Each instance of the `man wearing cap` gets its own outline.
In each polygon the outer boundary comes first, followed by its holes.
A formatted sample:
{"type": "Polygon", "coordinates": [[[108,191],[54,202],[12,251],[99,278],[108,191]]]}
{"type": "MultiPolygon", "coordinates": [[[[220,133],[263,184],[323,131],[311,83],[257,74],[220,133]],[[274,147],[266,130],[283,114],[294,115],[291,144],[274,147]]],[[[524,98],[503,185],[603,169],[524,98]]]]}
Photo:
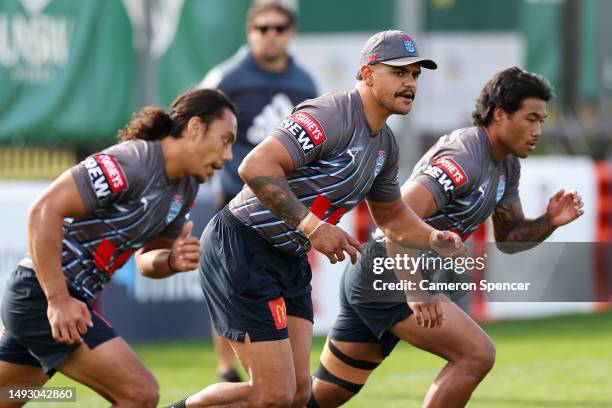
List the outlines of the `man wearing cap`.
{"type": "MultiPolygon", "coordinates": [[[[212,185],[219,189],[221,196],[219,208],[223,208],[242,188],[244,183],[238,174],[238,167],[249,152],[269,134],[285,116],[289,114],[294,106],[305,100],[316,97],[317,93],[313,79],[304,69],[295,62],[287,49],[296,32],[296,18],[293,11],[277,1],[254,1],[248,12],[246,28],[248,45],[240,48],[232,57],[210,70],[199,86],[205,88],[216,88],[222,91],[236,104],[238,111],[238,130],[236,142],[232,147],[233,159],[220,170],[212,185]]],[[[217,371],[220,381],[241,382],[240,377],[234,367],[234,354],[226,339],[218,335],[213,330],[212,337],[217,357],[217,371]]]]}
{"type": "MultiPolygon", "coordinates": [[[[582,215],[582,199],[576,192],[561,190],[551,197],[545,213],[536,219],[528,219],[524,216],[518,192],[520,173],[519,157],[524,159],[533,151],[541,135],[541,124],[547,116],[546,103],[553,95],[552,87],[544,77],[513,67],[499,72],[486,84],[476,102],[472,116],[474,126],[456,130],[441,137],[416,165],[410,178],[402,187],[402,196],[405,202],[430,225],[438,229],[452,230],[465,239],[492,215],[495,238],[501,251],[511,253],[531,248],[543,241],[557,228],[573,221],[582,215]]],[[[358,393],[376,367],[389,355],[400,340],[443,358],[447,363],[434,380],[425,397],[423,407],[459,408],[466,405],[473,391],[493,366],[496,348],[486,333],[452,301],[461,298],[467,291],[447,291],[448,298],[433,295],[424,302],[414,302],[414,289],[384,287],[385,283],[397,284],[401,274],[381,262],[409,253],[390,243],[381,244],[385,235],[378,230],[374,238],[365,245],[366,253],[356,265],[349,265],[343,274],[340,291],[340,311],[329,333],[313,383],[313,393],[307,407],[338,407],[358,393]]],[[[410,283],[434,282],[446,284],[469,283],[464,270],[441,267],[431,263],[419,270],[419,276],[410,283]]],[[[441,258],[422,253],[411,259],[429,261],[441,258]]]]}
{"type": "Polygon", "coordinates": [[[247,186],[220,212],[209,222],[201,238],[203,252],[200,273],[205,298],[217,333],[227,338],[251,378],[251,382],[214,384],[174,406],[179,407],[228,406],[240,402],[247,406],[303,407],[309,399],[311,390],[309,361],[312,338],[313,313],[311,295],[311,270],[306,256],[311,247],[327,256],[332,263],[343,261],[348,253],[354,264],[363,250],[359,242],[335,225],[345,213],[366,199],[374,220],[389,239],[400,244],[431,249],[446,255],[463,252],[464,248],[457,234],[428,227],[401,199],[398,178],[398,145],[385,120],[392,114],[406,115],[411,109],[421,68],[436,69],[434,61],[420,57],[413,39],[403,32],[392,30],[376,34],[364,44],[356,89],[346,92],[334,92],[302,103],[262,142],[248,154],[238,171],[247,186]]]}

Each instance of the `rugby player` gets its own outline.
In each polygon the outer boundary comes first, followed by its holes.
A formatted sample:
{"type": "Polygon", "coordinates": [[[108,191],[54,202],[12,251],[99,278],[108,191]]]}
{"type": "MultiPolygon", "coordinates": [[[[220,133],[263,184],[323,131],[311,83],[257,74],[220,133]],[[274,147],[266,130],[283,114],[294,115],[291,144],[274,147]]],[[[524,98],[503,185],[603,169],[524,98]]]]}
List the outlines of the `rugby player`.
{"type": "MultiPolygon", "coordinates": [[[[294,106],[317,95],[313,79],[302,67],[298,65],[288,51],[288,47],[296,32],[295,14],[281,3],[273,2],[254,2],[248,12],[246,28],[248,46],[241,47],[238,52],[217,66],[212,68],[200,84],[201,87],[216,88],[224,92],[236,105],[238,112],[238,129],[237,140],[233,147],[233,158],[218,174],[219,189],[222,196],[220,208],[224,207],[241,190],[244,183],[238,174],[238,167],[249,152],[273,130],[283,118],[289,114],[294,106]]],[[[213,327],[212,334],[213,342],[217,356],[217,372],[220,381],[241,382],[240,377],[234,367],[234,354],[228,341],[223,337],[216,334],[213,327]]]]}
{"type": "MultiPolygon", "coordinates": [[[[101,315],[92,309],[93,300],[113,275],[134,253],[139,270],[147,276],[158,278],[197,268],[201,253],[197,238],[188,236],[193,224],[186,221],[200,184],[231,159],[231,147],[237,132],[236,110],[231,101],[219,91],[206,89],[186,92],[174,101],[169,112],[151,107],[143,108],[119,134],[119,143],[89,157],[57,178],[30,208],[28,219],[29,253],[10,276],[3,299],[1,315],[4,326],[0,340],[0,387],[15,389],[22,387],[41,387],[57,371],[91,388],[116,407],[156,407],[159,397],[158,385],[153,375],[140,361],[134,352],[101,315]]],[[[8,402],[0,401],[0,407],[22,406],[23,402],[8,402]]]]}
{"type": "Polygon", "coordinates": [[[207,226],[201,238],[203,253],[200,270],[205,297],[217,333],[229,339],[236,354],[251,378],[250,382],[214,384],[172,406],[177,407],[232,406],[275,407],[304,406],[309,398],[311,387],[309,368],[313,315],[310,284],[311,273],[306,254],[311,247],[326,255],[332,263],[344,260],[347,253],[354,263],[362,247],[354,238],[335,225],[345,213],[366,199],[375,222],[394,242],[428,248],[447,254],[464,250],[459,236],[450,232],[437,230],[424,223],[401,199],[398,178],[398,145],[386,121],[391,114],[407,114],[412,106],[422,68],[435,69],[436,63],[419,55],[414,39],[402,31],[390,30],[375,34],[364,44],[356,89],[346,92],[334,92],[298,105],[279,127],[247,156],[239,168],[239,173],[247,185],[207,226]]]}
{"type": "MultiPolygon", "coordinates": [[[[519,158],[525,158],[535,149],[541,135],[541,125],[547,117],[547,103],[554,94],[549,82],[541,76],[513,67],[497,73],[485,86],[478,98],[472,117],[474,126],[456,130],[442,137],[418,162],[410,178],[402,187],[402,199],[433,228],[456,231],[464,239],[492,214],[496,242],[525,243],[519,246],[498,246],[505,251],[525,250],[543,241],[559,227],[573,221],[583,213],[581,198],[576,192],[561,190],[551,197],[545,213],[536,219],[525,219],[518,192],[520,169],[519,158]]],[[[423,407],[464,407],[476,387],[494,365],[495,346],[484,331],[454,303],[435,296],[424,302],[383,301],[363,298],[364,278],[372,274],[372,259],[387,256],[387,248],[372,239],[366,246],[367,255],[344,272],[341,287],[341,309],[329,333],[313,383],[313,393],[307,407],[336,407],[342,405],[359,392],[372,372],[401,340],[446,359],[447,363],[433,382],[424,399],[423,407]]]]}

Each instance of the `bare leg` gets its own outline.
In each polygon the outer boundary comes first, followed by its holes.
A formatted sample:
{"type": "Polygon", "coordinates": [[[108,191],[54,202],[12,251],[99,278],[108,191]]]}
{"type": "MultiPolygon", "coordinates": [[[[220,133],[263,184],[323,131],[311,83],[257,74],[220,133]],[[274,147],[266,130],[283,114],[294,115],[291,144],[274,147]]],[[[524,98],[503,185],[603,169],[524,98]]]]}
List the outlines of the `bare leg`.
{"type": "Polygon", "coordinates": [[[231,345],[243,366],[251,378],[251,382],[231,383],[219,383],[211,385],[191,396],[185,401],[188,408],[201,407],[288,407],[292,405],[296,392],[295,373],[290,340],[251,342],[247,335],[244,343],[230,340],[231,345]]]}
{"type": "Polygon", "coordinates": [[[153,375],[140,361],[134,352],[121,337],[116,337],[92,349],[83,344],[63,363],[57,367],[57,370],[69,377],[91,388],[112,403],[114,407],[156,407],[159,399],[159,387],[153,375]]]}
{"type": "MultiPolygon", "coordinates": [[[[351,383],[361,385],[365,384],[369,376],[373,370],[368,370],[355,367],[347,364],[334,355],[330,350],[328,345],[330,341],[344,354],[355,360],[366,361],[373,363],[380,363],[384,358],[379,343],[367,343],[347,342],[332,340],[328,338],[324,347],[320,360],[322,365],[333,375],[351,383]]],[[[356,393],[331,382],[315,378],[313,382],[312,391],[314,399],[319,407],[324,408],[329,408],[341,406],[351,399],[356,393]]]]}
{"type": "Polygon", "coordinates": [[[234,359],[234,353],[229,340],[224,337],[218,335],[213,326],[211,333],[211,335],[217,360],[217,374],[220,379],[233,382],[237,382],[241,379],[237,378],[238,381],[231,381],[235,378],[226,378],[235,372],[234,359]]]}
{"type": "MultiPolygon", "coordinates": [[[[15,364],[3,361],[0,361],[0,386],[4,388],[21,387],[33,387],[40,388],[48,381],[48,377],[41,368],[28,365],[15,364]]],[[[13,402],[0,402],[0,408],[14,408],[23,406],[26,402],[11,403],[13,402]]]]}
{"type": "Polygon", "coordinates": [[[443,325],[438,328],[426,328],[418,326],[413,315],[396,324],[391,330],[395,335],[415,346],[444,358],[449,361],[436,378],[426,394],[423,406],[429,408],[442,407],[446,408],[463,407],[467,404],[473,391],[491,369],[494,363],[495,355],[495,348],[490,338],[471,318],[452,302],[443,302],[442,306],[445,319],[443,325]]]}
{"type": "Polygon", "coordinates": [[[309,365],[310,361],[310,354],[312,342],[312,332],[313,324],[308,320],[293,316],[287,316],[288,328],[293,356],[293,360],[295,369],[296,387],[296,392],[293,404],[294,408],[304,407],[310,397],[311,391],[311,381],[309,365]]]}

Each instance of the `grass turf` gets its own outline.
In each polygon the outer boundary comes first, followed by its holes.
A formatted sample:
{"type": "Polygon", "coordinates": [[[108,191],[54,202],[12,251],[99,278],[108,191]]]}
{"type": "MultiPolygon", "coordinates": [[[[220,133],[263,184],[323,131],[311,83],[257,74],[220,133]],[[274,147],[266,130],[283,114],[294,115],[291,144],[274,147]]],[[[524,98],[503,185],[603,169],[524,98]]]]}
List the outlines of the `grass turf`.
{"type": "MultiPolygon", "coordinates": [[[[483,326],[497,346],[497,358],[494,368],[473,395],[469,407],[524,408],[597,408],[612,407],[612,312],[568,316],[491,324],[483,326]]],[[[441,359],[405,344],[401,343],[387,360],[377,369],[361,392],[346,406],[351,407],[420,407],[425,392],[444,363],[441,359]]],[[[215,380],[215,360],[210,342],[192,342],[134,345],[136,352],[157,377],[161,388],[161,405],[167,405],[197,391],[215,380]]],[[[76,386],[77,403],[32,403],[27,406],[46,408],[55,407],[108,407],[108,403],[88,388],[75,383],[58,373],[46,386],[76,386]]],[[[324,339],[314,338],[310,368],[314,371],[324,339]]]]}

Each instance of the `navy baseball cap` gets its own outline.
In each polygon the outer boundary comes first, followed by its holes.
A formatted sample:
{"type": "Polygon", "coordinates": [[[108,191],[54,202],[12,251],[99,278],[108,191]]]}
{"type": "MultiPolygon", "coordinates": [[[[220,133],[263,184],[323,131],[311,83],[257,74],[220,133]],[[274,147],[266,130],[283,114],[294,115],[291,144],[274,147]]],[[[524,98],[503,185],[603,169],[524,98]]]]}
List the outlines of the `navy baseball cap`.
{"type": "Polygon", "coordinates": [[[419,56],[416,44],[413,38],[404,32],[397,30],[387,30],[375,34],[367,40],[362,49],[360,61],[361,65],[371,65],[380,63],[393,66],[402,66],[416,63],[424,68],[433,70],[437,69],[437,65],[433,60],[419,56]]]}

